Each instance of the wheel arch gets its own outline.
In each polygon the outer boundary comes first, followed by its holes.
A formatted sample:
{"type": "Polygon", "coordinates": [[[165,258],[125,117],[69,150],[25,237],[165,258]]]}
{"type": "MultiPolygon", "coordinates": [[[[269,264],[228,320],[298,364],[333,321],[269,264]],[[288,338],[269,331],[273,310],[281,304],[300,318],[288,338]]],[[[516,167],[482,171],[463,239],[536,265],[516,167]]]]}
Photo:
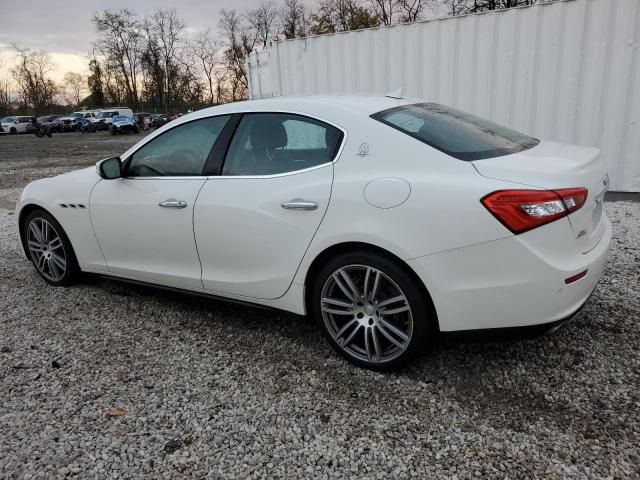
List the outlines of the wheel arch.
{"type": "Polygon", "coordinates": [[[305,287],[304,292],[304,303],[307,314],[311,313],[311,298],[312,286],[317,273],[321,267],[328,259],[340,254],[357,251],[362,251],[374,253],[382,256],[394,262],[408,274],[416,283],[419,287],[427,301],[427,306],[432,317],[433,321],[433,325],[439,332],[439,325],[437,313],[434,303],[427,287],[423,281],[413,269],[413,268],[395,254],[381,247],[364,242],[342,242],[328,247],[317,255],[311,263],[306,273],[304,283],[305,287]]]}

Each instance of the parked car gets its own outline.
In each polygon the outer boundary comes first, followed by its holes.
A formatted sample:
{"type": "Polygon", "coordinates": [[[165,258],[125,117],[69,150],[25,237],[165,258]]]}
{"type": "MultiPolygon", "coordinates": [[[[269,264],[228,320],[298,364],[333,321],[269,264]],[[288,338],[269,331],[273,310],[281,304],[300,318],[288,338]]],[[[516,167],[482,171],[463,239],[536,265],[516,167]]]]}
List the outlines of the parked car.
{"type": "Polygon", "coordinates": [[[150,126],[155,129],[159,128],[163,126],[171,121],[171,118],[166,114],[152,114],[150,117],[150,126]]]}
{"type": "Polygon", "coordinates": [[[147,125],[147,119],[152,115],[151,113],[143,112],[138,112],[133,114],[134,121],[138,124],[138,125],[142,130],[144,127],[146,123],[147,125]]]}
{"type": "Polygon", "coordinates": [[[112,119],[112,123],[110,129],[112,135],[120,133],[140,133],[140,128],[134,120],[133,117],[121,116],[114,116],[112,119]]]}
{"type": "Polygon", "coordinates": [[[114,108],[105,109],[101,110],[93,121],[98,121],[103,120],[107,122],[105,123],[111,124],[113,117],[118,116],[122,116],[133,117],[133,113],[130,108],[122,107],[112,107],[114,108]]]}
{"type": "Polygon", "coordinates": [[[37,118],[38,124],[42,127],[49,130],[51,132],[62,132],[62,123],[55,121],[63,116],[59,115],[47,115],[45,116],[41,116],[37,118]]]}
{"type": "Polygon", "coordinates": [[[0,124],[5,131],[10,134],[27,133],[31,133],[35,130],[32,124],[32,116],[16,116],[14,117],[6,117],[1,120],[0,124]]]}
{"type": "Polygon", "coordinates": [[[63,132],[71,131],[75,131],[79,130],[80,126],[83,122],[84,119],[92,119],[96,116],[95,112],[91,111],[80,111],[76,112],[73,112],[68,115],[58,118],[63,132]]]}
{"type": "Polygon", "coordinates": [[[5,117],[1,119],[0,120],[0,126],[3,130],[4,133],[8,134],[9,132],[10,127],[12,126],[14,122],[16,117],[8,116],[10,117],[5,117]]]}
{"type": "Polygon", "coordinates": [[[68,285],[82,271],[282,309],[314,317],[333,348],[355,364],[380,370],[404,364],[440,335],[537,333],[553,331],[574,315],[589,298],[602,274],[611,240],[611,225],[602,207],[609,180],[598,150],[537,139],[443,105],[380,97],[320,97],[308,96],[240,102],[201,110],[167,125],[143,139],[120,156],[99,161],[98,166],[30,183],[21,194],[16,210],[23,249],[43,279],[53,285],[68,285]]]}
{"type": "Polygon", "coordinates": [[[99,131],[106,131],[110,129],[109,124],[106,123],[105,119],[101,119],[97,121],[92,121],[95,120],[91,118],[87,118],[82,120],[79,126],[79,130],[83,133],[93,133],[99,131]]]}

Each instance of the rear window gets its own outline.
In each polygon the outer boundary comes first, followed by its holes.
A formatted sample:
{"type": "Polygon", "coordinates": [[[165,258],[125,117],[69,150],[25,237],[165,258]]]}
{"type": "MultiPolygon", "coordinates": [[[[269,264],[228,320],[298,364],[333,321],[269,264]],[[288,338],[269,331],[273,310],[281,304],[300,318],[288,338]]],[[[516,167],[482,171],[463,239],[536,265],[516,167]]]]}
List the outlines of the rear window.
{"type": "Polygon", "coordinates": [[[538,144],[539,140],[467,113],[442,105],[434,103],[420,103],[401,106],[375,113],[371,117],[437,149],[455,158],[466,161],[470,161],[491,158],[516,153],[532,148],[538,144]]]}

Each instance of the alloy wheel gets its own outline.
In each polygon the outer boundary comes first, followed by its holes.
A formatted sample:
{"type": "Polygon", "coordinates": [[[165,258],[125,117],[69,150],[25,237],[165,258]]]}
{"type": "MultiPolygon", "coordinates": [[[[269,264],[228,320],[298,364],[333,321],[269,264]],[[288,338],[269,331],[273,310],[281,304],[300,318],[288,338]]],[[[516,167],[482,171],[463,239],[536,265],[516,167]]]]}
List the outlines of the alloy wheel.
{"type": "Polygon", "coordinates": [[[336,344],[347,354],[359,360],[374,364],[380,364],[390,362],[404,353],[410,344],[413,331],[413,317],[411,307],[407,297],[397,283],[381,270],[365,265],[347,265],[336,270],[328,277],[323,286],[321,296],[321,307],[322,317],[327,330],[336,344]]]}
{"type": "Polygon", "coordinates": [[[27,246],[34,264],[43,277],[53,282],[59,282],[65,275],[67,268],[67,260],[61,237],[54,227],[46,219],[39,217],[35,217],[29,224],[27,230],[27,246]]]}

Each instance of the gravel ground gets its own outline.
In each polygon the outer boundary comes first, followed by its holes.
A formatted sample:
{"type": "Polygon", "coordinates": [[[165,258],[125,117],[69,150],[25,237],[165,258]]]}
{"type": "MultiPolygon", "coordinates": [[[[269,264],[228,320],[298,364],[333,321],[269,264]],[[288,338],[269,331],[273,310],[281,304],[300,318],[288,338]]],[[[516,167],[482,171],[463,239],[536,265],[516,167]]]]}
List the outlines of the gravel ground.
{"type": "MultiPolygon", "coordinates": [[[[19,252],[14,214],[0,211],[0,478],[281,478],[285,477],[332,478],[640,478],[640,336],[637,326],[640,316],[640,203],[617,202],[605,204],[614,225],[614,242],[605,275],[580,317],[553,336],[528,341],[440,346],[410,369],[394,374],[380,374],[352,367],[335,355],[312,323],[297,317],[89,278],[71,288],[48,288],[19,252]]],[[[0,195],[13,202],[25,180],[82,165],[125,149],[104,135],[105,149],[95,158],[53,160],[44,171],[31,164],[18,173],[7,173],[5,139],[0,138],[0,195]]],[[[69,134],[68,143],[87,141],[69,134]]],[[[118,142],[133,141],[132,137],[118,137],[118,142]]],[[[10,142],[33,142],[21,137],[10,142]]]]}

